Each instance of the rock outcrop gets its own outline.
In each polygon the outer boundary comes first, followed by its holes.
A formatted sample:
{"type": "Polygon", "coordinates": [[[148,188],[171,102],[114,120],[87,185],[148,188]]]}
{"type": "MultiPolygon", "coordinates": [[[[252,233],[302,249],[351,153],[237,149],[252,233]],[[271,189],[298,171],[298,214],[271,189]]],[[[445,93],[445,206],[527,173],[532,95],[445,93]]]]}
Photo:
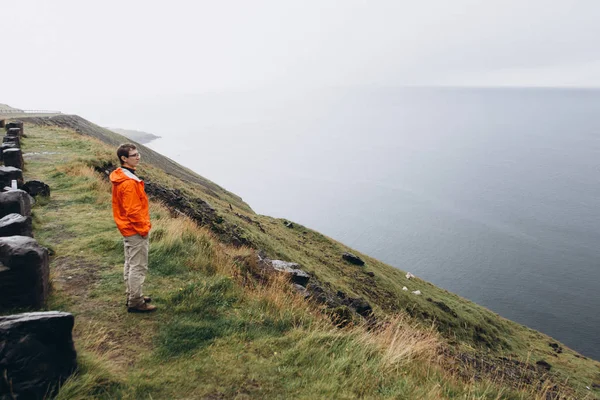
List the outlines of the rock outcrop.
{"type": "Polygon", "coordinates": [[[0,166],[0,191],[5,187],[11,187],[11,180],[16,180],[19,187],[20,187],[24,184],[22,170],[17,168],[4,166],[0,166]]]}
{"type": "Polygon", "coordinates": [[[0,161],[3,161],[3,152],[8,149],[15,148],[17,148],[15,144],[13,143],[4,143],[0,144],[0,161]]]}
{"type": "Polygon", "coordinates": [[[53,312],[38,312],[4,316],[0,316],[0,400],[29,399],[46,399],[54,396],[59,387],[76,369],[76,353],[72,338],[72,331],[74,324],[74,317],[68,313],[52,311],[53,312]]]}
{"type": "Polygon", "coordinates": [[[12,309],[17,307],[32,308],[41,308],[45,303],[49,289],[49,261],[47,248],[41,247],[33,238],[25,236],[12,236],[8,237],[0,237],[0,310],[12,309]]]}
{"type": "Polygon", "coordinates": [[[6,134],[7,136],[18,137],[22,136],[22,132],[21,129],[17,128],[9,128],[6,130],[6,134]]]}
{"type": "Polygon", "coordinates": [[[355,265],[363,266],[365,263],[361,258],[351,253],[346,252],[342,254],[342,258],[348,262],[355,265]]]}
{"type": "Polygon", "coordinates": [[[4,165],[8,167],[12,167],[20,169],[23,169],[24,163],[21,149],[17,148],[10,148],[3,150],[3,154],[2,158],[4,165]]]}
{"type": "Polygon", "coordinates": [[[364,298],[347,296],[344,292],[333,289],[330,284],[321,282],[314,274],[307,273],[301,269],[299,264],[280,260],[273,260],[268,257],[260,250],[256,255],[256,260],[246,260],[246,267],[254,279],[263,282],[267,280],[274,274],[286,274],[294,290],[306,298],[324,307],[326,311],[337,324],[345,325],[358,318],[365,318],[369,323],[374,323],[375,319],[371,305],[364,298]]]}
{"type": "Polygon", "coordinates": [[[21,147],[20,140],[18,136],[4,136],[3,139],[3,143],[14,143],[17,147],[21,147]]]}
{"type": "Polygon", "coordinates": [[[18,189],[0,193],[0,218],[12,213],[16,213],[25,216],[31,216],[32,197],[26,192],[18,189]]]}
{"type": "Polygon", "coordinates": [[[23,190],[33,197],[40,195],[46,197],[50,196],[50,187],[42,181],[36,180],[32,180],[26,182],[23,186],[23,190]]]}
{"type": "Polygon", "coordinates": [[[26,217],[16,213],[12,213],[5,216],[0,219],[0,237],[17,236],[24,236],[33,237],[32,230],[32,222],[30,217],[26,217]]]}
{"type": "Polygon", "coordinates": [[[300,269],[297,263],[288,262],[280,260],[272,260],[268,258],[264,257],[264,258],[259,255],[259,261],[262,266],[267,272],[272,273],[280,273],[288,276],[290,281],[305,288],[310,278],[310,275],[304,271],[300,269]]]}
{"type": "Polygon", "coordinates": [[[11,122],[5,123],[5,128],[7,132],[11,129],[15,129],[15,128],[20,130],[20,135],[24,134],[23,133],[23,122],[19,121],[13,121],[11,122]]]}

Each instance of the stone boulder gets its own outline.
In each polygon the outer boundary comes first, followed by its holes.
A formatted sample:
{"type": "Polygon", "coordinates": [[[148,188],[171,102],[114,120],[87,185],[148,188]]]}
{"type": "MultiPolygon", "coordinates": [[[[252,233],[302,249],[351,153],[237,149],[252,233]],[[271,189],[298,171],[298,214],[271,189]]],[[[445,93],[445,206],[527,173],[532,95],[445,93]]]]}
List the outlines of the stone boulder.
{"type": "Polygon", "coordinates": [[[3,143],[15,143],[16,145],[16,147],[21,147],[20,141],[19,137],[11,136],[4,136],[3,139],[3,143]]]}
{"type": "Polygon", "coordinates": [[[343,304],[353,309],[357,313],[365,318],[369,318],[373,313],[372,307],[365,299],[361,298],[348,298],[343,300],[343,304]]]}
{"type": "Polygon", "coordinates": [[[24,133],[23,130],[23,122],[19,121],[14,121],[5,124],[5,128],[7,131],[12,128],[16,128],[20,129],[22,135],[24,133]]]}
{"type": "Polygon", "coordinates": [[[26,217],[16,213],[12,213],[0,219],[0,237],[17,236],[24,236],[33,237],[32,230],[32,221],[30,217],[26,217]]]}
{"type": "Polygon", "coordinates": [[[310,278],[310,275],[304,271],[300,269],[298,264],[290,262],[286,262],[281,260],[270,260],[273,269],[281,273],[288,275],[293,283],[305,287],[308,282],[310,278]]]}
{"type": "Polygon", "coordinates": [[[35,197],[39,195],[46,197],[50,197],[50,187],[42,181],[34,180],[30,180],[32,181],[28,181],[24,184],[22,189],[28,193],[32,196],[35,197]]]}
{"type": "Polygon", "coordinates": [[[7,149],[14,148],[19,148],[13,143],[2,143],[0,146],[0,161],[3,161],[3,151],[7,149]]]}
{"type": "Polygon", "coordinates": [[[55,396],[60,386],[75,370],[77,366],[75,350],[72,337],[72,331],[74,324],[74,318],[70,313],[51,311],[27,313],[5,316],[0,316],[0,399],[47,399],[55,396]]]}
{"type": "Polygon", "coordinates": [[[17,148],[8,148],[10,149],[3,150],[3,154],[2,158],[5,166],[18,168],[19,169],[23,169],[24,162],[21,149],[17,148]]]}
{"type": "Polygon", "coordinates": [[[16,180],[19,188],[24,184],[22,170],[14,167],[0,166],[0,191],[5,187],[11,187],[11,180],[16,180]]]}
{"type": "Polygon", "coordinates": [[[296,263],[288,262],[280,260],[272,260],[263,255],[258,254],[258,262],[260,267],[266,274],[275,273],[281,273],[288,276],[292,283],[305,287],[310,279],[310,275],[299,268],[300,266],[296,263]]]}
{"type": "Polygon", "coordinates": [[[9,148],[17,148],[16,144],[14,143],[4,143],[0,144],[2,150],[5,150],[9,148]]]}
{"type": "Polygon", "coordinates": [[[18,189],[16,190],[12,190],[0,193],[0,218],[12,213],[16,213],[25,216],[31,216],[31,206],[33,202],[31,196],[23,190],[18,189]]]}
{"type": "Polygon", "coordinates": [[[6,130],[6,135],[9,136],[13,137],[17,137],[21,136],[21,130],[18,128],[10,128],[6,130]]]}
{"type": "Polygon", "coordinates": [[[44,305],[49,291],[49,262],[47,249],[39,245],[34,239],[24,236],[12,236],[10,237],[0,237],[0,310],[8,310],[16,307],[39,308],[44,305]]]}
{"type": "Polygon", "coordinates": [[[327,285],[320,282],[314,279],[307,284],[306,288],[309,294],[309,298],[319,304],[325,305],[326,307],[331,309],[336,308],[342,306],[343,299],[339,297],[339,295],[327,285]]]}
{"type": "Polygon", "coordinates": [[[551,364],[550,364],[544,360],[540,360],[536,362],[536,364],[537,368],[544,371],[550,371],[552,367],[551,364]]]}
{"type": "Polygon", "coordinates": [[[346,261],[352,264],[362,266],[366,263],[362,260],[362,259],[351,253],[345,252],[342,254],[342,258],[346,261]]]}

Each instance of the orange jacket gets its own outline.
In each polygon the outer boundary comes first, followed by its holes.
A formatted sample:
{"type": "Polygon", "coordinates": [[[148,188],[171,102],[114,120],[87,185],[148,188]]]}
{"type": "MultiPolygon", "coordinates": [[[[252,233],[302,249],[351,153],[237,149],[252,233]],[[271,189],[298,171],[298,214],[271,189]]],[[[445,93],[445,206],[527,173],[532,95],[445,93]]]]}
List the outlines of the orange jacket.
{"type": "Polygon", "coordinates": [[[126,237],[138,234],[142,236],[147,236],[151,228],[148,199],[144,187],[144,182],[134,174],[127,170],[122,168],[118,168],[109,175],[113,186],[112,197],[113,216],[118,228],[122,235],[126,237]]]}

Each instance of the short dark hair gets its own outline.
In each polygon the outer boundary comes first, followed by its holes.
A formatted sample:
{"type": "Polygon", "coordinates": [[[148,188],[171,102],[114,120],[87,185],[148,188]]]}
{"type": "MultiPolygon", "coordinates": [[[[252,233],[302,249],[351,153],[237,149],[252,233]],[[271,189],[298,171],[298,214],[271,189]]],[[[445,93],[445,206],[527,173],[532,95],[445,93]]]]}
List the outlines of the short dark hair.
{"type": "Polygon", "coordinates": [[[117,155],[121,165],[124,163],[121,157],[123,156],[127,158],[129,158],[129,152],[132,150],[136,150],[137,148],[134,144],[130,143],[124,143],[126,144],[121,144],[117,150],[117,155]]]}

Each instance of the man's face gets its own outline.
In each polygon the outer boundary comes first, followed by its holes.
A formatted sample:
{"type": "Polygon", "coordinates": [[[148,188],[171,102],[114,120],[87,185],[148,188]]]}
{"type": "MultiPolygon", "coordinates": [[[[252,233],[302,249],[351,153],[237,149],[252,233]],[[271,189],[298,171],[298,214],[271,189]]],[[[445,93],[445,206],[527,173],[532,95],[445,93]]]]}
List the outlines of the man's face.
{"type": "Polygon", "coordinates": [[[137,149],[134,149],[129,151],[129,157],[126,158],[123,165],[126,167],[132,168],[136,168],[139,163],[141,159],[141,155],[137,149]]]}

